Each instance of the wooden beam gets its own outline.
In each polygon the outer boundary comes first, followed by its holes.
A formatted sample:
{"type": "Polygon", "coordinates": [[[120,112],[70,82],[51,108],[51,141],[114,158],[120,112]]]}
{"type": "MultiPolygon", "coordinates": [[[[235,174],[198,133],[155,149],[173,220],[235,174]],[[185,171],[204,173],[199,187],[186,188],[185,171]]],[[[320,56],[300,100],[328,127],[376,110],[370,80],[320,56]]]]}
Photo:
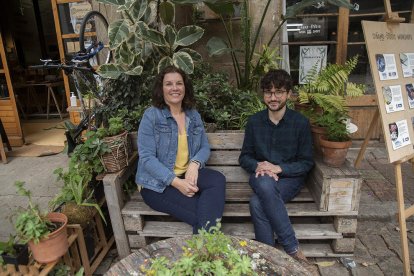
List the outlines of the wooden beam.
{"type": "Polygon", "coordinates": [[[347,57],[347,44],[348,40],[349,20],[349,9],[344,8],[340,6],[337,24],[337,37],[336,58],[336,63],[339,64],[345,64],[347,57]]]}

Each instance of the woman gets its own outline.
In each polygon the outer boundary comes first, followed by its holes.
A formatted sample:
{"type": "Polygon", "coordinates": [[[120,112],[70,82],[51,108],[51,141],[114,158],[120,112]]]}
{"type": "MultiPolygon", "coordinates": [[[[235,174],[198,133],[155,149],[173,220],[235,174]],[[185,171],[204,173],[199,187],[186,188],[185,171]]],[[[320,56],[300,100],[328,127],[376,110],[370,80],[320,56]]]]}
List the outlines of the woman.
{"type": "Polygon", "coordinates": [[[142,186],[141,194],[146,204],[155,210],[170,214],[176,218],[189,224],[193,227],[193,233],[198,233],[199,229],[203,228],[207,229],[216,224],[216,220],[222,217],[225,197],[225,178],[221,173],[204,167],[210,155],[210,149],[200,115],[194,108],[195,102],[192,84],[183,71],[177,68],[170,66],[164,69],[156,78],[153,92],[152,101],[153,106],[146,110],[141,121],[138,132],[138,145],[139,159],[136,179],[136,183],[142,186]]]}

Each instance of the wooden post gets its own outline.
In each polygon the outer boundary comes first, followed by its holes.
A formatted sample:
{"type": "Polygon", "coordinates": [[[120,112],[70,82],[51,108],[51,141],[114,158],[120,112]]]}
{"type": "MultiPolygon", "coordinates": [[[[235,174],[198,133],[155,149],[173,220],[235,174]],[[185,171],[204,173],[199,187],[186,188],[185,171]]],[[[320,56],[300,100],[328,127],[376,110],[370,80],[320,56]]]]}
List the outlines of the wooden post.
{"type": "Polygon", "coordinates": [[[403,270],[405,276],[411,275],[410,264],[408,244],[407,234],[406,219],[413,214],[412,209],[413,211],[414,204],[407,209],[405,209],[404,198],[403,186],[402,182],[401,163],[399,162],[395,164],[395,173],[396,187],[398,206],[399,211],[398,215],[400,230],[400,236],[402,252],[403,260],[403,270]],[[407,213],[406,215],[406,211],[410,211],[407,213]]]}
{"type": "Polygon", "coordinates": [[[379,109],[377,108],[375,112],[370,125],[366,136],[360,150],[354,164],[355,169],[356,168],[358,168],[363,157],[369,141],[371,137],[375,127],[378,121],[379,117],[379,109]]]}

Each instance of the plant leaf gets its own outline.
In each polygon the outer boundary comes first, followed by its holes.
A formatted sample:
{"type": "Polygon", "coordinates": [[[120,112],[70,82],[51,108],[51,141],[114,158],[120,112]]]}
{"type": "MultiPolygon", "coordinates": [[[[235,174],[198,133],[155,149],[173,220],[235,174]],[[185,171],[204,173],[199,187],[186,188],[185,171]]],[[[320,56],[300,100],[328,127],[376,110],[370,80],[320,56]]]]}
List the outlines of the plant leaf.
{"type": "Polygon", "coordinates": [[[123,5],[125,4],[125,0],[98,0],[96,1],[104,4],[119,5],[123,5]]]}
{"type": "Polygon", "coordinates": [[[137,26],[141,31],[141,32],[143,39],[157,46],[161,46],[166,47],[168,46],[163,34],[153,29],[150,29],[145,23],[141,22],[139,23],[141,24],[137,24],[137,26]]]}
{"type": "Polygon", "coordinates": [[[183,48],[178,51],[180,52],[185,52],[189,54],[195,63],[196,62],[202,61],[202,57],[201,54],[200,54],[196,51],[192,49],[188,48],[183,48]]]}
{"type": "Polygon", "coordinates": [[[175,66],[181,69],[187,74],[192,74],[194,70],[194,63],[191,57],[188,53],[184,52],[177,52],[173,54],[173,62],[175,66]]]}
{"type": "Polygon", "coordinates": [[[200,39],[203,35],[204,33],[204,29],[198,26],[193,25],[189,25],[182,28],[178,31],[175,43],[175,45],[184,46],[188,46],[194,43],[200,39]]]}
{"type": "Polygon", "coordinates": [[[205,5],[213,11],[214,13],[222,15],[224,17],[228,16],[232,16],[234,13],[234,7],[233,2],[235,1],[228,0],[226,1],[218,1],[214,3],[211,3],[205,2],[205,5]]]}
{"type": "Polygon", "coordinates": [[[99,66],[99,68],[97,69],[97,73],[101,76],[105,78],[115,79],[119,78],[119,77],[124,71],[121,65],[115,64],[106,64],[99,66]]]}
{"type": "Polygon", "coordinates": [[[172,24],[173,21],[175,16],[175,8],[173,3],[166,1],[167,2],[162,2],[159,7],[159,11],[162,22],[166,25],[168,25],[172,24]]]}
{"type": "Polygon", "coordinates": [[[167,25],[164,31],[164,36],[166,41],[169,45],[171,49],[173,49],[176,38],[176,33],[173,27],[169,25],[167,25]]]}
{"type": "Polygon", "coordinates": [[[143,71],[143,67],[140,65],[136,67],[131,70],[125,72],[125,74],[132,75],[141,75],[143,71]]]}
{"type": "Polygon", "coordinates": [[[158,68],[157,69],[159,74],[162,70],[163,69],[168,66],[174,65],[173,60],[168,56],[166,56],[162,58],[158,64],[158,68]]]}
{"type": "Polygon", "coordinates": [[[145,14],[147,10],[148,6],[148,4],[147,0],[135,0],[133,3],[133,4],[129,10],[129,11],[131,15],[135,21],[139,21],[145,14]]]}
{"type": "Polygon", "coordinates": [[[218,37],[212,37],[207,43],[206,47],[210,57],[223,54],[229,51],[230,51],[225,41],[222,39],[218,37]]]}
{"type": "Polygon", "coordinates": [[[122,42],[128,38],[129,34],[129,28],[130,26],[127,20],[121,19],[122,20],[117,20],[113,22],[109,25],[109,32],[108,30],[109,35],[110,45],[109,45],[112,50],[118,47],[122,44],[122,42]]]}

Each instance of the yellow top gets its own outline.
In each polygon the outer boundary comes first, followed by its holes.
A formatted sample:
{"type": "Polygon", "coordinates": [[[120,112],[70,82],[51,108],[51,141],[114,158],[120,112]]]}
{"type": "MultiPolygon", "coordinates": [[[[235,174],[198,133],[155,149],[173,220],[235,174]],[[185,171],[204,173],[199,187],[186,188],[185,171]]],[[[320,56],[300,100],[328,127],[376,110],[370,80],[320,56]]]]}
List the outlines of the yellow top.
{"type": "Polygon", "coordinates": [[[178,143],[177,154],[175,163],[174,167],[174,171],[175,175],[179,176],[184,174],[186,171],[188,167],[189,159],[189,155],[187,137],[186,132],[183,133],[185,134],[178,135],[178,143]]]}

